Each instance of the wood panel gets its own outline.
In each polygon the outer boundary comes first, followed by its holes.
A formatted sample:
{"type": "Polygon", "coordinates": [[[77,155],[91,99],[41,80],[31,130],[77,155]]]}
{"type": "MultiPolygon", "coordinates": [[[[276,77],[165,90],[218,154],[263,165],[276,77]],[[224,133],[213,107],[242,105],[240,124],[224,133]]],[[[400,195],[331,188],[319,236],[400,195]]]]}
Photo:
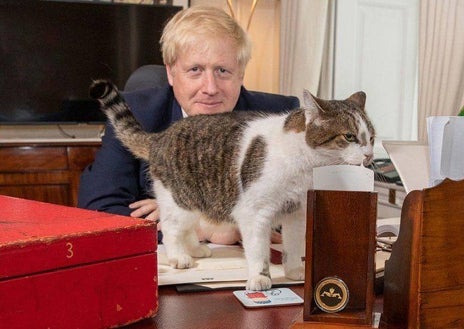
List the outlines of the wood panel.
{"type": "Polygon", "coordinates": [[[67,145],[6,145],[0,147],[0,190],[0,194],[76,207],[80,175],[83,169],[93,161],[95,154],[99,148],[99,143],[81,145],[77,144],[67,145]]]}
{"type": "Polygon", "coordinates": [[[16,186],[12,185],[8,186],[0,186],[0,194],[5,195],[23,198],[33,200],[47,202],[62,205],[71,205],[70,192],[70,185],[68,184],[53,185],[47,184],[42,184],[38,185],[32,185],[16,186]]]}
{"type": "Polygon", "coordinates": [[[464,328],[464,269],[462,265],[462,259],[464,255],[464,242],[460,237],[460,233],[464,231],[464,204],[461,197],[464,193],[464,181],[452,181],[447,179],[442,183],[434,187],[410,192],[406,197],[401,216],[401,229],[397,240],[393,246],[391,257],[385,262],[384,311],[380,328],[464,328]]]}
{"type": "Polygon", "coordinates": [[[67,169],[68,165],[67,162],[66,147],[36,147],[24,146],[22,147],[4,147],[0,148],[0,157],[3,161],[0,162],[0,171],[11,172],[18,172],[34,170],[38,170],[42,171],[46,170],[67,169]]]}
{"type": "Polygon", "coordinates": [[[92,162],[99,147],[91,146],[87,146],[89,147],[83,146],[79,147],[73,146],[69,146],[71,147],[67,147],[68,160],[69,164],[69,169],[73,170],[77,170],[81,171],[84,168],[90,163],[92,162]]]}
{"type": "Polygon", "coordinates": [[[377,194],[369,192],[358,192],[310,190],[308,194],[307,205],[306,264],[305,271],[304,320],[309,322],[308,329],[312,326],[313,322],[326,323],[336,323],[371,327],[372,321],[372,310],[374,299],[374,279],[375,229],[377,194]],[[346,284],[346,292],[340,291],[340,299],[346,298],[346,307],[332,312],[324,312],[313,297],[321,280],[335,277],[346,284]]]}

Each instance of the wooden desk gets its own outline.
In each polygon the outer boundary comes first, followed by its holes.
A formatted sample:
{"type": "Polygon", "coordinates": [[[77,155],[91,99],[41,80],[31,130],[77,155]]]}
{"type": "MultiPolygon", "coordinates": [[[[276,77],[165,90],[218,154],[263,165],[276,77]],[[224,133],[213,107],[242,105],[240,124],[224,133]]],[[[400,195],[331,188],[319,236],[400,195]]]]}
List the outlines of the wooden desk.
{"type": "MultiPolygon", "coordinates": [[[[126,327],[128,329],[176,329],[180,328],[197,329],[281,329],[289,328],[297,320],[302,318],[303,306],[289,306],[249,309],[243,307],[233,295],[231,290],[209,292],[179,293],[171,286],[159,287],[159,312],[154,318],[141,321],[126,327]]],[[[382,298],[377,298],[374,308],[374,312],[382,312],[382,298]]],[[[297,294],[303,297],[303,285],[291,287],[297,294]]]]}

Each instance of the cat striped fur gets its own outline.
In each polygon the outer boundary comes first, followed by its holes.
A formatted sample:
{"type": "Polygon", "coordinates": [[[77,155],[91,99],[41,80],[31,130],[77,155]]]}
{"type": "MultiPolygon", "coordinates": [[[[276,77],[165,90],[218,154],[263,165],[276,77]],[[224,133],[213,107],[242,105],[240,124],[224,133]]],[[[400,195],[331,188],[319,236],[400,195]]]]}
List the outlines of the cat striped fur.
{"type": "Polygon", "coordinates": [[[361,91],[344,100],[321,100],[304,91],[305,107],[279,114],[236,111],[212,115],[196,115],[176,122],[169,128],[159,133],[144,132],[115,86],[110,81],[100,80],[93,83],[90,90],[91,96],[99,100],[119,139],[134,155],[148,162],[155,192],[159,207],[165,247],[170,264],[176,268],[188,268],[194,266],[194,257],[207,257],[212,254],[207,246],[199,243],[194,230],[200,219],[216,225],[237,225],[241,233],[249,274],[247,289],[262,291],[272,286],[269,269],[269,248],[271,228],[277,225],[282,225],[285,275],[290,279],[301,280],[304,276],[304,266],[302,259],[304,252],[306,193],[312,186],[312,168],[320,166],[338,164],[367,165],[372,161],[375,130],[364,109],[366,95],[361,91]]]}

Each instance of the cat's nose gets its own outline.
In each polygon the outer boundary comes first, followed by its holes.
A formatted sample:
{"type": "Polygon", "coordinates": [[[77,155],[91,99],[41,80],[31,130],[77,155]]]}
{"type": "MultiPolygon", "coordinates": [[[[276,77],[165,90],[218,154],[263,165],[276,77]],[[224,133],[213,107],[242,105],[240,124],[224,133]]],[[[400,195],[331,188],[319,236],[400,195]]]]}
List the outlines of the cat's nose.
{"type": "Polygon", "coordinates": [[[364,158],[363,165],[366,166],[367,166],[371,164],[373,160],[373,154],[367,154],[369,155],[365,155],[365,160],[364,158]]]}

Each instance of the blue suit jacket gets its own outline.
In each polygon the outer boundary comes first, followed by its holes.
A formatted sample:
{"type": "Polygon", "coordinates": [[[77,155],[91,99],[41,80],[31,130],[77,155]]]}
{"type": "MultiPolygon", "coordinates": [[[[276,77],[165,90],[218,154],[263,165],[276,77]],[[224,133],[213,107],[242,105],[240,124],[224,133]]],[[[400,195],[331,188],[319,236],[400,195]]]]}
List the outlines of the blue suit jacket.
{"type": "MultiPolygon", "coordinates": [[[[135,201],[152,197],[151,184],[147,174],[147,164],[133,157],[129,151],[125,148],[115,136],[111,125],[107,125],[101,148],[97,153],[94,163],[88,166],[81,175],[78,202],[78,207],[125,215],[129,215],[132,210],[128,208],[129,204],[135,201]]],[[[173,94],[172,88],[168,85],[166,87],[147,89],[124,94],[124,98],[129,105],[135,117],[145,130],[151,132],[157,132],[166,129],[172,122],[182,119],[182,111],[173,94]]],[[[271,112],[279,112],[286,111],[299,107],[299,100],[295,97],[248,91],[242,88],[235,110],[255,110],[271,112]]]]}

